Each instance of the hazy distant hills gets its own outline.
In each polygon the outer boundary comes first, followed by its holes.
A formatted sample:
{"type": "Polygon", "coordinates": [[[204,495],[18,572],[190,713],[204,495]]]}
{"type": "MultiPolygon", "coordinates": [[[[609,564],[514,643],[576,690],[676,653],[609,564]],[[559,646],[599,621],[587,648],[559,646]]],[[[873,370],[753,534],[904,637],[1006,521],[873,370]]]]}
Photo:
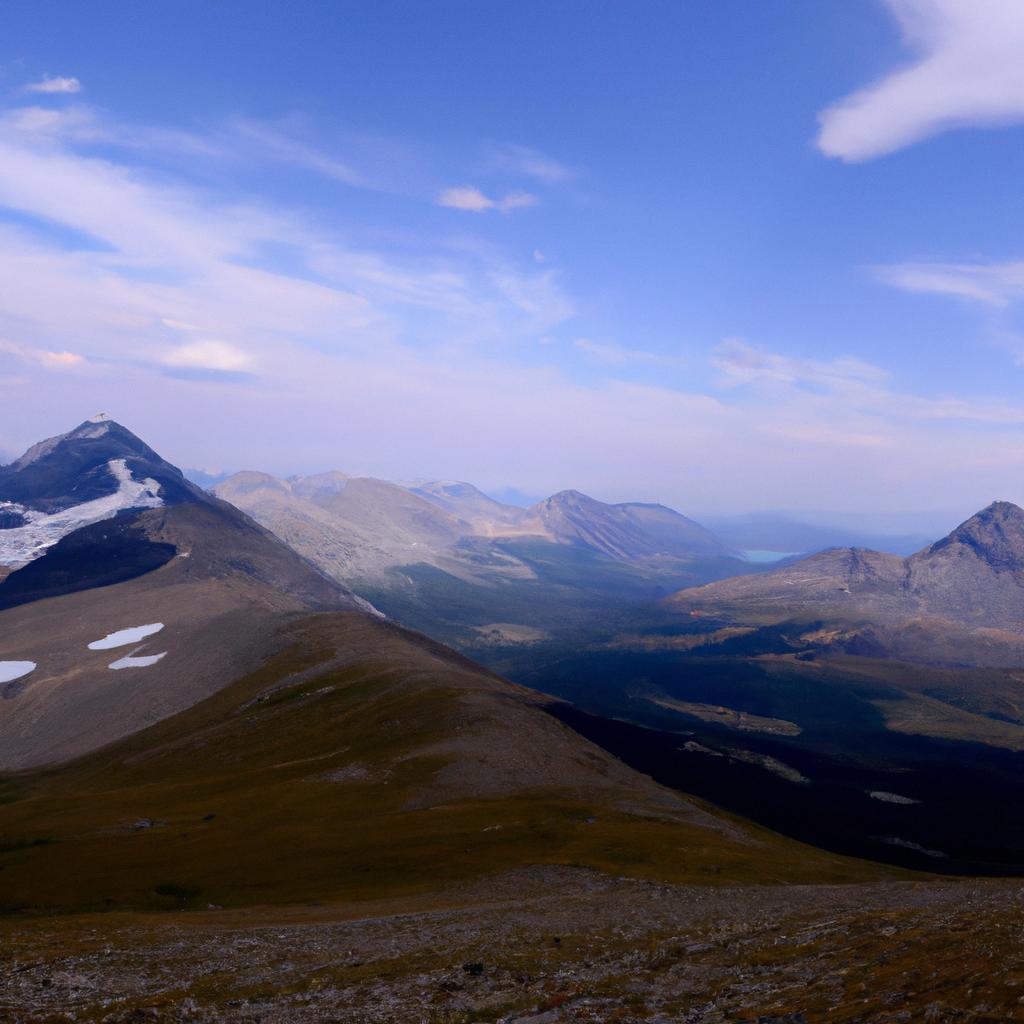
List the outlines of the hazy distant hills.
{"type": "Polygon", "coordinates": [[[657,599],[683,586],[749,571],[751,567],[709,530],[665,506],[637,503],[607,504],[569,489],[526,508],[497,502],[469,483],[429,481],[406,485],[336,472],[281,480],[264,473],[242,472],[217,485],[214,493],[246,511],[328,574],[370,598],[375,605],[402,621],[460,645],[531,642],[561,630],[593,628],[609,614],[619,614],[637,601],[657,599]]]}
{"type": "MultiPolygon", "coordinates": [[[[216,486],[217,495],[236,504],[282,535],[290,529],[298,550],[304,550],[297,532],[299,522],[333,526],[338,548],[331,569],[342,576],[368,575],[408,563],[422,562],[454,568],[460,562],[462,571],[474,576],[479,572],[455,551],[460,541],[481,538],[494,540],[525,538],[584,548],[620,561],[665,558],[727,557],[735,553],[708,530],[665,506],[636,503],[606,504],[573,490],[563,491],[525,509],[495,501],[469,483],[421,482],[409,487],[372,478],[351,477],[339,472],[282,480],[263,473],[242,472],[216,486]]],[[[329,559],[331,555],[318,551],[317,559],[329,559]]]]}

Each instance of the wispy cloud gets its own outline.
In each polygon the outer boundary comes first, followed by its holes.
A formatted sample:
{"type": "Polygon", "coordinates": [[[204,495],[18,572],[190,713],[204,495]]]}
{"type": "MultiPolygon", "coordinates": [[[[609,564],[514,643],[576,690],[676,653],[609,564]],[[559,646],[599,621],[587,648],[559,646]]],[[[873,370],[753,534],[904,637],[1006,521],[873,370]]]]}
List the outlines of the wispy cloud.
{"type": "MultiPolygon", "coordinates": [[[[949,395],[923,396],[901,391],[891,386],[889,373],[882,368],[852,357],[823,360],[799,358],[775,352],[735,339],[726,339],[712,354],[713,365],[723,374],[723,383],[730,388],[748,387],[760,392],[767,405],[798,414],[809,436],[820,429],[822,439],[832,435],[829,423],[833,425],[844,417],[870,417],[875,424],[870,433],[873,445],[880,436],[895,436],[892,429],[895,424],[908,421],[969,421],[979,424],[1024,424],[1024,406],[991,397],[971,400],[949,395]]],[[[850,437],[860,436],[846,430],[850,437]]]]}
{"type": "Polygon", "coordinates": [[[1017,0],[884,0],[899,22],[907,46],[921,55],[915,62],[840,101],[822,112],[818,146],[825,155],[848,161],[861,161],[881,156],[953,128],[1024,122],[1024,5],[1017,0]]]}
{"type": "MultiPolygon", "coordinates": [[[[322,351],[385,350],[393,346],[510,345],[548,330],[574,313],[555,269],[540,270],[531,258],[521,264],[487,245],[411,239],[375,250],[351,244],[337,228],[271,201],[240,204],[231,192],[196,185],[179,163],[161,161],[163,128],[126,126],[85,106],[51,113],[41,108],[19,108],[0,115],[0,205],[18,213],[15,222],[0,223],[0,274],[5,284],[0,327],[24,346],[60,353],[54,340],[73,336],[105,365],[257,373],[278,386],[300,372],[302,348],[322,351]],[[121,143],[131,134],[154,141],[143,150],[121,143]]],[[[325,175],[341,169],[323,166],[312,151],[275,135],[249,136],[266,160],[311,164],[325,175]]],[[[216,132],[210,142],[197,135],[190,165],[223,159],[216,132]]]]}
{"type": "Polygon", "coordinates": [[[50,76],[44,76],[42,80],[25,86],[24,92],[46,94],[70,94],[82,92],[81,82],[76,77],[50,76]]]}
{"type": "Polygon", "coordinates": [[[722,372],[727,383],[738,384],[769,382],[815,388],[828,391],[847,391],[854,387],[878,383],[886,379],[887,373],[882,369],[852,357],[843,357],[825,361],[795,358],[754,346],[737,339],[727,339],[718,346],[712,357],[713,364],[722,372]]]}
{"type": "Polygon", "coordinates": [[[523,191],[511,192],[500,198],[491,198],[474,186],[456,186],[444,190],[437,196],[437,204],[441,206],[478,213],[494,209],[503,212],[534,206],[537,200],[534,195],[523,191]]]}
{"type": "Polygon", "coordinates": [[[371,183],[364,174],[357,171],[347,163],[297,139],[286,132],[259,122],[248,120],[242,120],[235,123],[235,130],[244,138],[256,144],[264,153],[281,161],[307,168],[341,183],[363,187],[368,187],[371,183]]]}
{"type": "Polygon", "coordinates": [[[578,172],[561,162],[535,149],[521,145],[505,144],[492,147],[490,155],[490,163],[494,167],[533,178],[547,185],[557,185],[570,181],[578,176],[578,172]]]}
{"type": "Polygon", "coordinates": [[[1024,299],[1024,260],[998,263],[975,263],[913,262],[876,267],[873,272],[882,282],[906,291],[944,295],[971,300],[996,307],[1004,307],[1024,299]]]}
{"type": "Polygon", "coordinates": [[[55,370],[77,368],[85,365],[86,359],[81,354],[68,351],[52,351],[27,345],[0,340],[0,352],[17,357],[24,362],[55,370]]]}
{"type": "Polygon", "coordinates": [[[574,343],[575,348],[593,362],[606,367],[625,367],[635,365],[642,365],[659,367],[682,366],[688,361],[683,356],[663,354],[627,347],[611,341],[598,341],[588,338],[582,337],[576,339],[574,343]]]}

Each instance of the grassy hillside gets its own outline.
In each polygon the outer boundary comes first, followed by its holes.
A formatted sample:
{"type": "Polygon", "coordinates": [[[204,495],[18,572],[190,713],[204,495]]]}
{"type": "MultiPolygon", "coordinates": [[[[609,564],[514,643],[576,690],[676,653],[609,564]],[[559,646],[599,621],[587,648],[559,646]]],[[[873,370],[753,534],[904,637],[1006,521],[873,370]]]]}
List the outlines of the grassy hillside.
{"type": "Polygon", "coordinates": [[[0,782],[0,903],[7,912],[182,908],[400,897],[527,864],[575,865],[641,878],[710,883],[861,881],[893,876],[887,869],[827,854],[709,813],[621,765],[543,712],[530,691],[520,690],[425,639],[357,614],[338,613],[305,618],[290,627],[290,645],[264,667],[176,716],[60,768],[5,776],[0,782]]]}

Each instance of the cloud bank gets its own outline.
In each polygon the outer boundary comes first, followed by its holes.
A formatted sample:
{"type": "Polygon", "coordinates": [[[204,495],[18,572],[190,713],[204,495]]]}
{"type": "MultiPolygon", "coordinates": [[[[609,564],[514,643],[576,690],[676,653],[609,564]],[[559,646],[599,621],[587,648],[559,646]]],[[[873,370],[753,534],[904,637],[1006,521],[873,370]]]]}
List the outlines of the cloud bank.
{"type": "Polygon", "coordinates": [[[880,157],[951,129],[1024,122],[1024,5],[1017,0],[884,0],[899,24],[907,47],[920,55],[916,61],[843,99],[822,112],[817,145],[825,155],[854,163],[880,157]]]}
{"type": "Polygon", "coordinates": [[[50,94],[72,94],[81,92],[82,88],[80,81],[74,77],[55,77],[46,76],[41,80],[25,87],[25,91],[29,93],[50,94]]]}
{"type": "Polygon", "coordinates": [[[479,213],[488,210],[494,209],[504,212],[534,206],[537,200],[535,196],[526,192],[512,192],[499,199],[490,198],[474,186],[458,186],[445,189],[436,199],[439,206],[479,213]]]}

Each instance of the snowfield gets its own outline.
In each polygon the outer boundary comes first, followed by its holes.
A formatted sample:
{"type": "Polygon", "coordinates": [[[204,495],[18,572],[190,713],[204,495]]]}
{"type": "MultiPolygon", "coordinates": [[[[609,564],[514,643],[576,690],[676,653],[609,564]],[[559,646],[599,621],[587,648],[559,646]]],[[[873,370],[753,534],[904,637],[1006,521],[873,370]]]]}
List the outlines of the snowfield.
{"type": "Polygon", "coordinates": [[[165,656],[167,652],[162,652],[156,655],[142,656],[135,656],[133,651],[131,654],[125,656],[110,664],[109,668],[113,670],[120,670],[130,668],[138,668],[150,666],[158,662],[165,656]]]}
{"type": "Polygon", "coordinates": [[[159,632],[164,628],[164,624],[159,622],[150,624],[126,628],[109,634],[101,639],[88,644],[88,650],[108,650],[136,643],[159,632]]]}
{"type": "Polygon", "coordinates": [[[0,501],[0,512],[5,510],[21,514],[27,521],[26,525],[0,531],[0,565],[21,566],[35,559],[65,536],[83,527],[112,517],[122,510],[133,508],[155,508],[164,504],[158,493],[161,485],[150,477],[140,481],[134,480],[125,459],[113,459],[106,465],[118,484],[117,490],[112,494],[49,514],[30,509],[13,502],[0,501]]]}
{"type": "Polygon", "coordinates": [[[29,661],[0,661],[0,683],[6,683],[20,678],[32,672],[37,666],[35,662],[29,661]]]}

